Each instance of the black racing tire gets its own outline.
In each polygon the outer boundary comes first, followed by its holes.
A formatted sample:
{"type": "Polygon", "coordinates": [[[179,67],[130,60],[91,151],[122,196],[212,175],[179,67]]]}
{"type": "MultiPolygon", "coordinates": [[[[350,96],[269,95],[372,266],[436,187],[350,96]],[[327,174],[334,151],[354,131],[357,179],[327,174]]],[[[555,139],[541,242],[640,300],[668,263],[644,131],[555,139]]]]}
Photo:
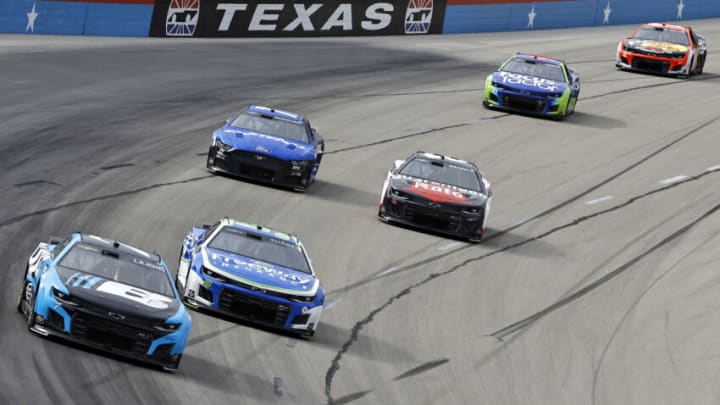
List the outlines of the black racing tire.
{"type": "MultiPolygon", "coordinates": [[[[177,290],[180,295],[181,300],[184,300],[185,290],[186,289],[182,288],[180,283],[179,282],[179,271],[182,259],[182,253],[181,251],[178,261],[178,270],[176,271],[175,284],[177,290]]],[[[186,283],[187,285],[187,280],[186,283]]]]}
{"type": "Polygon", "coordinates": [[[700,63],[699,62],[699,67],[696,73],[698,75],[703,73],[704,67],[706,61],[707,55],[706,55],[704,56],[703,56],[700,63]]]}
{"type": "MultiPolygon", "coordinates": [[[[32,289],[32,283],[26,283],[25,290],[26,291],[24,300],[28,308],[26,315],[27,326],[30,331],[35,324],[35,310],[34,312],[35,304],[35,300],[36,292],[31,294],[32,299],[27,303],[27,296],[29,293],[28,289],[32,289]]],[[[39,282],[36,289],[39,290],[39,282]]]]}
{"type": "Polygon", "coordinates": [[[214,173],[215,173],[216,169],[215,170],[214,164],[211,164],[210,159],[210,157],[215,155],[216,154],[216,150],[211,146],[208,151],[208,153],[206,161],[206,167],[209,172],[214,173]]]}
{"type": "Polygon", "coordinates": [[[27,276],[29,269],[29,265],[27,265],[24,274],[22,281],[22,287],[18,296],[16,304],[16,308],[18,312],[22,314],[23,313],[23,309],[25,290],[27,283],[27,276]]]}
{"type": "Polygon", "coordinates": [[[27,281],[23,280],[22,288],[21,289],[17,298],[16,307],[17,311],[22,314],[23,314],[24,297],[26,285],[27,285],[27,281]]]}

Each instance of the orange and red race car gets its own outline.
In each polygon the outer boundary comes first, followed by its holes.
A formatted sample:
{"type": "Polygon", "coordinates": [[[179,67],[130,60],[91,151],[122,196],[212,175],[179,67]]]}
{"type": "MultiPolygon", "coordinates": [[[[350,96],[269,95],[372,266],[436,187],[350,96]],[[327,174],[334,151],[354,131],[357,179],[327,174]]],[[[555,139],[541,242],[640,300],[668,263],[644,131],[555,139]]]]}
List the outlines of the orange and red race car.
{"type": "Polygon", "coordinates": [[[616,67],[623,70],[631,70],[670,75],[686,78],[694,74],[701,74],[707,57],[707,49],[705,39],[690,27],[660,23],[649,23],[640,27],[629,37],[620,42],[617,49],[616,67]]]}

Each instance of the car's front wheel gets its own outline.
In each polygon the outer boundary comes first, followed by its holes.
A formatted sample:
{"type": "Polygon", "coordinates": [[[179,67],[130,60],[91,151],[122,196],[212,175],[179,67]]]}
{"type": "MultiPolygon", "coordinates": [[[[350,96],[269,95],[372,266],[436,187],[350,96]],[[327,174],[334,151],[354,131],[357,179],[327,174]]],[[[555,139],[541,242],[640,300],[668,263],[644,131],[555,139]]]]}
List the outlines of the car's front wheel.
{"type": "Polygon", "coordinates": [[[26,281],[25,286],[23,290],[23,299],[25,307],[24,313],[25,313],[27,325],[28,329],[31,329],[35,324],[35,310],[34,312],[35,304],[35,297],[34,288],[32,283],[26,281]]]}
{"type": "Polygon", "coordinates": [[[25,290],[27,283],[27,276],[29,268],[29,266],[26,266],[26,267],[22,282],[22,287],[18,295],[16,305],[17,312],[24,313],[23,308],[24,302],[25,290]]]}
{"type": "Polygon", "coordinates": [[[215,148],[211,146],[208,151],[208,152],[206,163],[207,170],[213,173],[216,171],[214,166],[215,164],[216,149],[215,148]]]}
{"type": "MultiPolygon", "coordinates": [[[[182,261],[182,253],[181,253],[178,260],[178,270],[176,273],[175,281],[175,285],[177,289],[181,299],[184,299],[185,293],[185,289],[181,284],[179,281],[179,271],[182,261]]],[[[187,281],[186,279],[186,284],[184,285],[187,285],[187,281]]]]}

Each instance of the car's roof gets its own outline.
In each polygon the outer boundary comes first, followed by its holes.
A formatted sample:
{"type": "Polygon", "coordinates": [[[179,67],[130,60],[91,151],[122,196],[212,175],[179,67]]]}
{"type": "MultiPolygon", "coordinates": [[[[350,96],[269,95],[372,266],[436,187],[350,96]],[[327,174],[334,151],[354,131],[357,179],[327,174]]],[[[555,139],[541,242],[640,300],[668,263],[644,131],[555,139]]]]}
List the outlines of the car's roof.
{"type": "Polygon", "coordinates": [[[557,59],[544,56],[526,53],[519,52],[515,54],[515,58],[530,61],[539,61],[550,64],[554,64],[559,65],[563,64],[563,61],[557,59]]]}
{"type": "Polygon", "coordinates": [[[416,157],[420,157],[435,161],[442,162],[449,162],[461,166],[473,169],[473,170],[478,171],[478,170],[475,164],[466,160],[456,157],[448,156],[443,154],[435,153],[431,153],[419,151],[412,155],[408,160],[416,157]]]}
{"type": "Polygon", "coordinates": [[[670,29],[677,30],[686,31],[690,29],[690,27],[679,25],[660,23],[652,22],[654,23],[647,23],[642,26],[643,27],[650,27],[655,28],[670,29]]]}
{"type": "Polygon", "coordinates": [[[121,253],[152,261],[153,262],[160,263],[161,259],[159,255],[155,253],[151,253],[127,244],[91,234],[79,233],[80,239],[82,242],[96,246],[102,249],[117,253],[121,253]]]}
{"type": "Polygon", "coordinates": [[[294,122],[300,124],[305,120],[304,116],[299,115],[292,113],[268,107],[255,105],[250,105],[247,109],[248,112],[259,114],[275,118],[278,118],[294,122]]]}
{"type": "Polygon", "coordinates": [[[242,230],[246,232],[251,232],[265,237],[279,239],[294,245],[301,244],[297,236],[280,231],[274,229],[229,218],[224,218],[220,221],[220,225],[224,227],[230,227],[242,230]]]}

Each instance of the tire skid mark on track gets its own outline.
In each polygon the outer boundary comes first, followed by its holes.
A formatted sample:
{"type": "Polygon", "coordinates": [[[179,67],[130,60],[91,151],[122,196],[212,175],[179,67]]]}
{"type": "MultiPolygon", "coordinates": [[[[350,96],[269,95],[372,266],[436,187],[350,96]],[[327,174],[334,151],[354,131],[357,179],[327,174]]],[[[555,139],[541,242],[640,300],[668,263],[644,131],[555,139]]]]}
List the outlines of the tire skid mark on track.
{"type": "Polygon", "coordinates": [[[133,163],[120,163],[122,164],[117,164],[100,167],[101,170],[106,170],[104,171],[111,170],[120,168],[131,167],[135,166],[135,164],[133,163]]]}
{"type": "MultiPolygon", "coordinates": [[[[686,133],[676,138],[649,154],[614,174],[574,196],[531,217],[517,222],[504,229],[492,233],[482,240],[485,241],[495,239],[516,229],[528,223],[533,222],[557,211],[579,200],[598,189],[610,183],[631,171],[637,167],[682,141],[695,134],[708,126],[720,120],[720,114],[692,129],[686,133]]],[[[402,266],[398,266],[390,274],[395,274],[411,270],[420,266],[428,264],[442,259],[448,256],[474,247],[474,245],[467,245],[451,251],[442,253],[431,257],[402,266]]],[[[328,295],[332,295],[347,292],[382,278],[381,273],[368,278],[363,279],[346,286],[328,292],[328,295]]],[[[712,168],[708,168],[705,172],[713,172],[712,168]]]]}
{"type": "Polygon", "coordinates": [[[29,181],[18,183],[13,184],[13,187],[20,188],[35,185],[50,185],[59,186],[62,184],[57,183],[47,180],[31,180],[33,181],[29,181]]]}
{"type": "Polygon", "coordinates": [[[373,392],[373,390],[364,390],[366,391],[361,391],[353,393],[337,399],[334,403],[336,405],[344,405],[359,399],[373,392]]]}
{"type": "MultiPolygon", "coordinates": [[[[593,377],[592,401],[593,405],[597,403],[597,389],[600,371],[603,367],[606,356],[615,339],[631,314],[647,294],[662,280],[676,269],[679,264],[683,262],[697,251],[719,235],[719,230],[680,258],[661,274],[650,284],[647,286],[627,310],[617,325],[604,348],[594,372],[593,377]]],[[[674,370],[677,371],[677,366],[670,352],[668,352],[674,370]]],[[[667,340],[667,313],[665,327],[666,332],[665,337],[667,340]]],[[[690,224],[692,225],[704,218],[702,217],[690,224]]],[[[680,230],[689,226],[687,225],[680,230]]]]}
{"type": "Polygon", "coordinates": [[[441,366],[449,362],[451,360],[447,358],[443,358],[441,359],[433,360],[425,363],[419,366],[413,368],[395,377],[392,381],[396,381],[412,377],[430,370],[441,366]]]}
{"type": "MultiPolygon", "coordinates": [[[[404,296],[408,295],[415,289],[431,282],[437,278],[445,276],[463,268],[468,265],[547,237],[558,232],[581,224],[587,221],[619,210],[648,197],[700,179],[719,171],[705,171],[680,182],[673,183],[630,198],[622,203],[594,213],[579,217],[571,221],[553,228],[540,234],[465,260],[443,271],[430,274],[422,280],[407,287],[370,312],[368,316],[356,323],[351,330],[351,335],[334,357],[326,373],[325,382],[325,392],[328,405],[336,405],[331,392],[334,376],[340,368],[340,360],[358,338],[361,330],[373,321],[375,316],[404,296]]],[[[524,328],[558,308],[572,302],[620,274],[643,258],[686,232],[695,225],[713,214],[720,209],[719,203],[699,218],[675,232],[647,251],[634,259],[588,286],[528,318],[521,320],[491,334],[494,337],[500,340],[504,337],[524,328]]]]}
{"type": "MultiPolygon", "coordinates": [[[[720,204],[717,204],[707,211],[702,215],[690,223],[677,230],[637,256],[608,273],[604,276],[562,299],[526,318],[516,322],[494,332],[490,335],[502,341],[504,337],[523,329],[554,311],[563,307],[579,299],[603,285],[629,269],[644,258],[648,256],[684,234],[700,222],[713,214],[720,209],[720,204]]],[[[664,191],[668,188],[680,183],[673,183],[672,185],[662,188],[653,190],[649,192],[636,197],[631,198],[624,203],[582,218],[583,219],[574,221],[580,223],[600,215],[623,208],[638,200],[653,194],[664,191]]],[[[705,173],[696,176],[691,180],[689,179],[683,183],[698,179],[707,175],[705,173]]]]}
{"type": "Polygon", "coordinates": [[[326,155],[334,154],[376,146],[419,136],[433,134],[448,130],[469,126],[484,121],[493,120],[507,116],[510,114],[501,114],[493,116],[482,118],[478,120],[463,122],[425,130],[390,138],[380,140],[373,142],[348,147],[325,152],[326,155]]]}
{"type": "MultiPolygon", "coordinates": [[[[429,361],[400,374],[394,378],[390,381],[393,382],[413,377],[441,366],[449,362],[451,359],[445,358],[429,361]]],[[[359,399],[373,392],[375,389],[370,389],[352,393],[334,400],[333,405],[344,405],[359,399]]]]}
{"type": "Polygon", "coordinates": [[[75,201],[51,207],[38,210],[12,217],[0,222],[0,228],[14,224],[22,220],[60,210],[66,208],[93,202],[111,199],[135,194],[163,187],[189,183],[205,180],[213,177],[213,175],[206,175],[175,181],[155,184],[130,190],[75,201]]]}
{"type": "MultiPolygon", "coordinates": [[[[678,81],[670,82],[656,83],[640,86],[622,89],[609,92],[586,97],[582,97],[582,98],[578,100],[587,100],[600,98],[612,95],[628,93],[634,91],[677,85],[686,83],[686,80],[676,80],[678,81]]],[[[698,81],[703,81],[720,79],[720,76],[712,75],[701,77],[696,77],[690,80],[691,82],[698,81]]]]}

